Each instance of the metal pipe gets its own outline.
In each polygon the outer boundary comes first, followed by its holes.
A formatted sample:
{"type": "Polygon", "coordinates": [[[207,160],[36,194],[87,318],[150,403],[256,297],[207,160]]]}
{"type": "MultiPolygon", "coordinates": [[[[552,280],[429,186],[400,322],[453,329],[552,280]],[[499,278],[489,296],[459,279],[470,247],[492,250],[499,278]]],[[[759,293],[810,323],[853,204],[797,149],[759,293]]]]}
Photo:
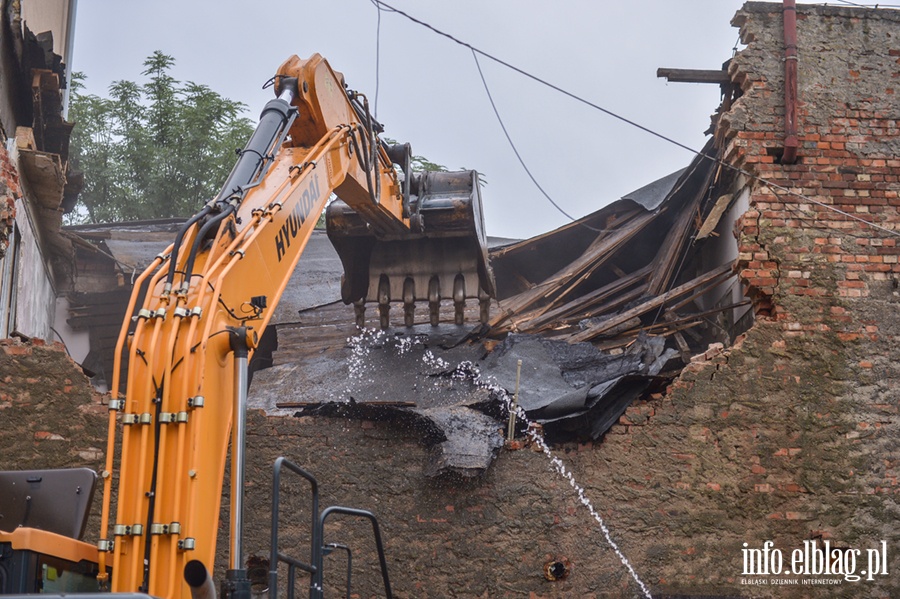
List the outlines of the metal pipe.
{"type": "Polygon", "coordinates": [[[192,599],[216,599],[216,595],[215,586],[204,564],[198,560],[191,560],[185,565],[184,572],[184,579],[190,589],[192,599]]]}
{"type": "Polygon", "coordinates": [[[244,326],[231,330],[232,346],[234,353],[234,374],[235,395],[232,431],[231,466],[231,535],[230,570],[237,570],[242,568],[243,495],[245,471],[246,414],[248,390],[248,358],[249,350],[246,337],[248,332],[244,326]]]}
{"type": "Polygon", "coordinates": [[[783,0],[783,33],[785,49],[784,61],[785,137],[782,164],[792,164],[796,161],[799,144],[798,135],[798,71],[796,9],[795,0],[783,0]]]}
{"type": "Polygon", "coordinates": [[[519,391],[520,379],[522,363],[521,359],[517,361],[515,393],[509,409],[509,416],[507,436],[507,442],[514,441],[519,391]]]}
{"type": "Polygon", "coordinates": [[[66,75],[67,83],[66,87],[63,91],[63,103],[62,115],[64,119],[68,118],[70,95],[72,84],[71,77],[73,73],[72,64],[73,66],[74,42],[74,33],[76,20],[77,6],[77,0],[70,0],[68,4],[66,28],[65,52],[66,75]]]}

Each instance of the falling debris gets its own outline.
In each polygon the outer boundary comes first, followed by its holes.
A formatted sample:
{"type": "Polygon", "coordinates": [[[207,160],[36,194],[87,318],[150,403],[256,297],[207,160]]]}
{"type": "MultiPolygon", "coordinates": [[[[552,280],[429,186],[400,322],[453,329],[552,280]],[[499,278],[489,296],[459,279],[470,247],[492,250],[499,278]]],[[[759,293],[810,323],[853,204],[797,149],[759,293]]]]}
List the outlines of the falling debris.
{"type": "Polygon", "coordinates": [[[403,333],[366,330],[349,339],[346,347],[311,358],[301,368],[294,364],[278,365],[255,374],[252,399],[256,406],[303,415],[318,415],[392,421],[398,425],[418,432],[429,449],[429,458],[423,469],[428,476],[438,476],[452,472],[466,477],[477,475],[487,469],[504,442],[498,419],[500,411],[490,389],[479,384],[479,371],[475,364],[485,352],[480,345],[459,345],[460,338],[469,332],[465,327],[442,325],[438,327],[422,327],[422,332],[403,333]]]}

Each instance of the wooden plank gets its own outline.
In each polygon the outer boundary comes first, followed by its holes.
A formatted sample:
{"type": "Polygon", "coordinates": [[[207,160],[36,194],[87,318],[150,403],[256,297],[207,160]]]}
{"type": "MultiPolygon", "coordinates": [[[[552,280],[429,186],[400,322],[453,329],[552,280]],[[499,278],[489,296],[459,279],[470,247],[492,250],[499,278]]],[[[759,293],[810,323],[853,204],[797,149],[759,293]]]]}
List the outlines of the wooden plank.
{"type": "Polygon", "coordinates": [[[570,343],[589,340],[637,315],[640,315],[663,305],[669,300],[684,294],[707,282],[712,281],[732,272],[732,263],[727,263],[648,301],[605,321],[601,324],[590,328],[572,337],[570,343]]]}
{"type": "Polygon", "coordinates": [[[668,323],[669,324],[676,324],[687,323],[696,321],[698,323],[705,317],[711,316],[723,311],[735,309],[749,304],[751,300],[747,299],[742,301],[731,304],[710,309],[703,312],[690,314],[685,316],[679,316],[668,323]]]}
{"type": "Polygon", "coordinates": [[[677,311],[686,305],[692,303],[694,300],[710,291],[714,287],[722,283],[719,281],[712,281],[702,285],[697,288],[689,295],[675,303],[668,306],[666,308],[673,311],[677,311]]]}
{"type": "MultiPolygon", "coordinates": [[[[691,353],[689,345],[680,331],[675,331],[673,335],[679,350],[682,360],[686,363],[690,362],[691,353]]],[[[667,323],[671,324],[678,318],[671,310],[666,310],[663,315],[663,317],[667,323]]]]}
{"type": "Polygon", "coordinates": [[[566,324],[574,326],[587,319],[595,318],[603,315],[612,313],[627,304],[646,295],[646,283],[642,283],[629,291],[614,296],[604,303],[590,307],[586,310],[568,315],[567,317],[559,320],[559,323],[566,324]]]}
{"type": "Polygon", "coordinates": [[[610,258],[613,250],[618,248],[649,224],[659,214],[648,212],[634,219],[629,226],[610,235],[590,251],[586,253],[546,280],[536,285],[531,289],[506,300],[501,306],[501,313],[489,322],[490,326],[494,327],[537,302],[545,298],[565,283],[591,267],[598,260],[604,261],[610,258]]]}
{"type": "MultiPolygon", "coordinates": [[[[515,254],[527,249],[531,246],[554,236],[585,225],[594,226],[588,223],[594,216],[601,216],[595,213],[566,224],[556,229],[491,251],[491,258],[502,258],[509,254],[515,254]]],[[[605,225],[600,225],[607,229],[611,227],[619,227],[630,218],[644,210],[632,207],[619,212],[611,210],[609,214],[603,214],[605,225]]],[[[611,205],[601,210],[602,212],[615,207],[611,205]]]]}
{"type": "Polygon", "coordinates": [[[730,205],[733,197],[730,193],[719,197],[706,219],[701,226],[695,238],[697,240],[701,240],[707,238],[715,229],[724,213],[730,205]]]}
{"type": "Polygon", "coordinates": [[[695,160],[690,173],[685,177],[681,179],[678,189],[672,192],[673,196],[681,192],[689,182],[694,182],[698,172],[703,174],[700,184],[694,187],[695,190],[684,203],[657,254],[658,266],[650,280],[649,289],[651,294],[656,295],[663,292],[677,275],[676,270],[683,261],[683,255],[687,250],[685,246],[693,233],[696,229],[696,225],[693,220],[712,180],[716,169],[710,168],[705,171],[699,170],[702,165],[695,160]]]}
{"type": "MultiPolygon", "coordinates": [[[[630,346],[642,331],[649,330],[645,328],[637,328],[622,334],[618,337],[594,343],[593,345],[599,350],[604,351],[630,346]]],[[[684,332],[693,327],[699,326],[700,322],[693,322],[691,323],[683,324],[676,327],[653,334],[657,336],[669,337],[676,333],[684,332]]]]}
{"type": "MultiPolygon", "coordinates": [[[[679,251],[692,231],[691,223],[693,216],[693,210],[683,209],[669,231],[661,245],[654,261],[657,265],[650,279],[648,286],[649,291],[653,296],[661,293],[666,287],[673,276],[676,268],[676,263],[680,263],[683,252],[679,251]]],[[[695,205],[691,203],[691,209],[695,205]]]]}
{"type": "Polygon", "coordinates": [[[615,264],[612,263],[607,266],[615,274],[621,278],[626,278],[629,274],[624,271],[615,264]]]}
{"type": "MultiPolygon", "coordinates": [[[[652,267],[648,265],[632,274],[575,299],[566,304],[533,319],[526,325],[532,327],[539,327],[545,325],[554,320],[569,319],[573,314],[582,312],[616,294],[621,293],[644,280],[649,273],[652,267]]],[[[581,316],[580,320],[588,316],[581,316]]]]}
{"type": "MultiPolygon", "coordinates": [[[[672,322],[680,322],[683,317],[671,308],[667,308],[664,313],[667,321],[672,322]]],[[[685,332],[699,343],[702,339],[700,335],[695,331],[689,329],[685,332]]]]}
{"type": "Polygon", "coordinates": [[[657,73],[657,78],[665,78],[670,82],[704,83],[721,84],[727,84],[732,83],[727,71],[720,69],[716,70],[696,69],[662,68],[658,68],[657,73]]]}

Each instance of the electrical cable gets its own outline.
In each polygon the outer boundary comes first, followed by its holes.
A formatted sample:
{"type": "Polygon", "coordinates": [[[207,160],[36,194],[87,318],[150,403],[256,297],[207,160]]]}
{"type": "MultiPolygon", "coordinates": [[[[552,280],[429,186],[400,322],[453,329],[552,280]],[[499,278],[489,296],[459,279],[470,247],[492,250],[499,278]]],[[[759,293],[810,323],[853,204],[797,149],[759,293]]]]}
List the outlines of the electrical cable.
{"type": "Polygon", "coordinates": [[[500,64],[524,76],[605,114],[688,151],[695,154],[701,154],[690,147],[640,124],[579,96],[488,53],[479,49],[474,46],[436,28],[431,25],[387,4],[381,0],[369,0],[373,2],[403,16],[412,21],[457,44],[469,49],[473,52],[500,64]]]}
{"type": "Polygon", "coordinates": [[[382,0],[369,0],[374,4],[390,12],[396,13],[419,25],[468,49],[474,54],[483,56],[538,83],[556,91],[574,100],[645,132],[655,137],[687,151],[698,157],[704,158],[751,179],[783,192],[788,196],[797,197],[893,236],[900,236],[900,231],[895,231],[834,207],[761,177],[742,168],[734,166],[717,157],[696,150],[687,145],[638,123],[564,89],[486,52],[400,10],[393,7],[382,0]]]}
{"type": "Polygon", "coordinates": [[[838,2],[847,5],[863,8],[872,8],[876,9],[881,8],[900,8],[900,5],[892,4],[882,4],[878,3],[874,4],[862,4],[854,2],[847,0],[835,0],[838,2]]]}
{"type": "Polygon", "coordinates": [[[377,121],[378,109],[379,88],[380,82],[380,43],[381,15],[382,9],[377,3],[373,2],[377,10],[376,41],[376,48],[375,57],[376,61],[375,76],[375,90],[373,107],[374,113],[374,117],[377,121]]]}
{"type": "Polygon", "coordinates": [[[50,330],[58,337],[60,341],[63,345],[66,352],[69,358],[73,358],[69,350],[66,342],[61,335],[54,327],[50,326],[50,330]]]}
{"type": "MultiPolygon", "coordinates": [[[[524,161],[509,133],[499,113],[485,78],[478,59],[477,53],[473,50],[472,54],[482,82],[495,115],[516,157],[530,179],[547,200],[562,214],[575,223],[576,219],[565,211],[562,207],[553,200],[536,179],[524,161]]],[[[609,231],[594,228],[584,223],[578,223],[579,225],[596,232],[600,233],[609,231]]]]}

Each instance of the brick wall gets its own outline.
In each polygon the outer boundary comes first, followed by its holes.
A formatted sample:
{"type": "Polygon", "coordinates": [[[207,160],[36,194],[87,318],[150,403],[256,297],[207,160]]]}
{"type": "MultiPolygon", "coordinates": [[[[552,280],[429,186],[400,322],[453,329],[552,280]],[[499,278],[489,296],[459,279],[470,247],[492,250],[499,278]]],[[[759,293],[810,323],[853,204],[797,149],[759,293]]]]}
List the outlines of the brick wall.
{"type": "MultiPolygon", "coordinates": [[[[800,7],[798,14],[799,94],[799,150],[796,164],[778,165],[784,130],[783,79],[780,8],[751,3],[735,20],[748,47],[731,62],[731,74],[745,92],[731,112],[723,117],[719,134],[726,139],[726,160],[773,184],[752,182],[751,208],[739,223],[740,274],[761,313],[773,313],[788,331],[826,330],[834,323],[847,322],[839,300],[868,297],[870,284],[893,280],[900,269],[896,233],[900,163],[899,101],[894,89],[900,90],[900,40],[895,33],[900,24],[898,12],[821,7],[800,7]],[[864,219],[890,231],[868,226],[853,219],[864,219]]],[[[849,333],[873,333],[862,328],[849,333]]]]}
{"type": "MultiPolygon", "coordinates": [[[[0,470],[18,470],[75,467],[87,467],[100,471],[104,461],[107,411],[100,403],[100,396],[95,394],[80,367],[69,358],[63,345],[59,343],[44,343],[40,338],[27,342],[16,339],[1,339],[0,345],[0,470]]],[[[99,487],[87,536],[96,540],[99,522],[99,487]]]]}
{"type": "Polygon", "coordinates": [[[18,176],[4,144],[0,149],[0,259],[4,258],[15,219],[15,198],[18,194],[18,176]]]}
{"type": "Polygon", "coordinates": [[[99,470],[105,447],[105,417],[107,410],[101,405],[99,396],[93,393],[83,372],[67,355],[64,346],[59,343],[46,344],[37,338],[28,343],[16,339],[0,339],[0,417],[4,425],[0,428],[0,447],[3,447],[0,469],[34,469],[58,467],[91,467],[99,470]]]}

